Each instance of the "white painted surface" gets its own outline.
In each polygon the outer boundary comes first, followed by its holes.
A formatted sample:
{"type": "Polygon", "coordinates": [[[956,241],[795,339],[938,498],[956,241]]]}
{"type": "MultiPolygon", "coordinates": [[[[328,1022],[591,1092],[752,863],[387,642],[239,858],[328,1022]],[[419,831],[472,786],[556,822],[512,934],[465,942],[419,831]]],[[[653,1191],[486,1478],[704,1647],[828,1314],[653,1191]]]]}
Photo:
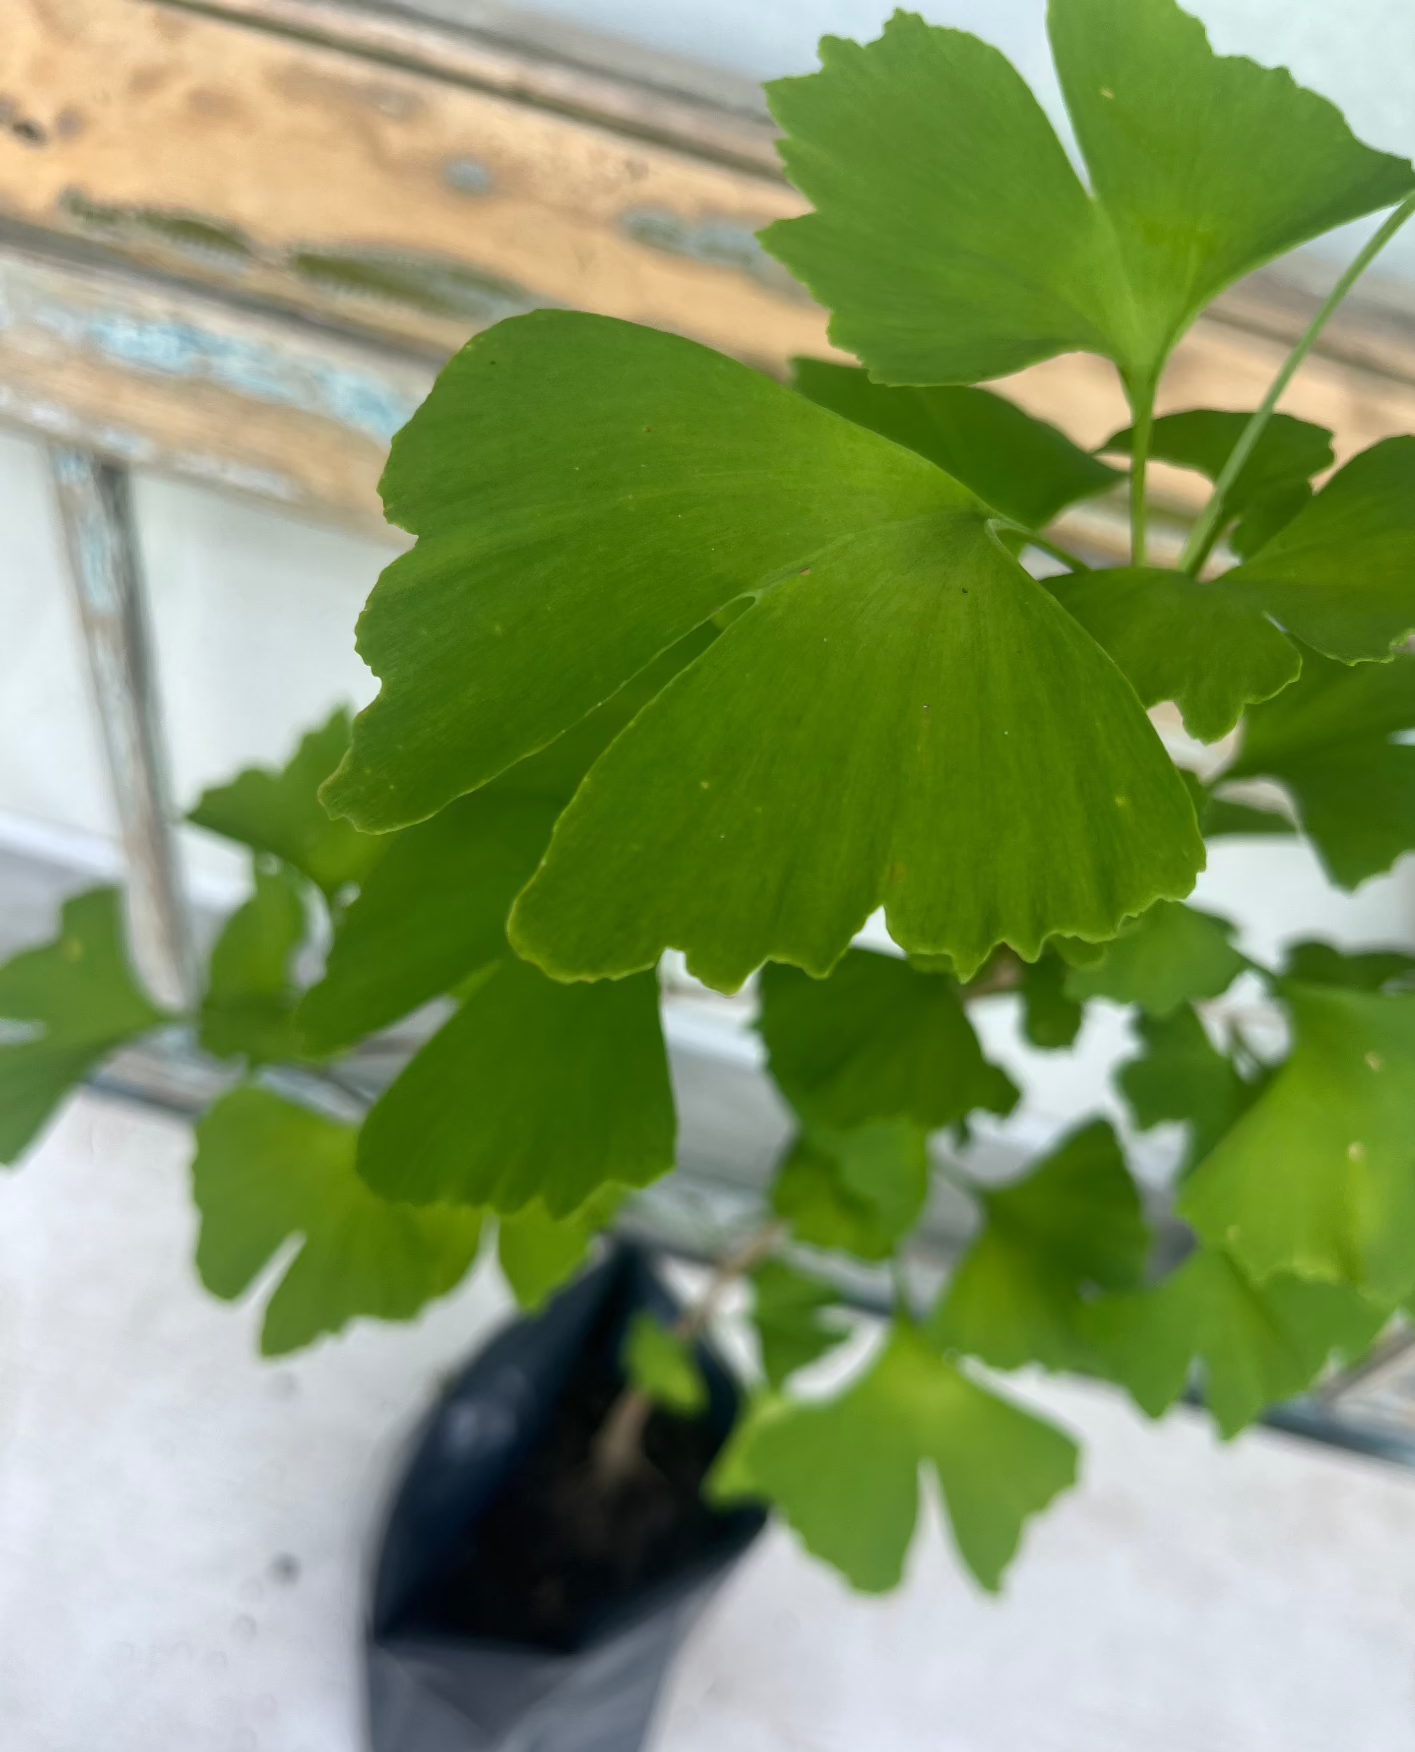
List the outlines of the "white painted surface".
{"type": "MultiPolygon", "coordinates": [[[[0,1745],[16,1752],[360,1752],[358,1629],[362,1569],[389,1468],[437,1380],[501,1314],[502,1297],[488,1277],[408,1328],[363,1327],[292,1362],[264,1365],[253,1356],[254,1314],[207,1300],[192,1280],[184,1127],[83,1097],[5,1191],[0,1250],[0,1745]]],[[[1151,1427],[1107,1394],[1047,1384],[1028,1392],[1086,1440],[1085,1486],[1036,1527],[1000,1603],[984,1598],[958,1571],[939,1531],[926,1533],[905,1591],[881,1601],[860,1600],[773,1533],[719,1599],[673,1678],[656,1752],[1332,1752],[1408,1752],[1415,1747],[1415,1480],[1397,1471],[1261,1434],[1222,1450],[1187,1413],[1151,1427]]]]}

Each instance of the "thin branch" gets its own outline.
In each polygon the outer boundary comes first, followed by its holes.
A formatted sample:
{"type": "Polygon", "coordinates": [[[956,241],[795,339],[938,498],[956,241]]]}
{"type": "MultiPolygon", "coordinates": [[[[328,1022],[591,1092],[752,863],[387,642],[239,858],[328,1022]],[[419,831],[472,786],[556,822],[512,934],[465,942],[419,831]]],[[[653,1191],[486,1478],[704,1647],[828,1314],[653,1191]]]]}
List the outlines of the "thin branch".
{"type": "Polygon", "coordinates": [[[1131,471],[1130,479],[1131,541],[1131,564],[1137,567],[1145,566],[1147,558],[1147,473],[1154,415],[1155,383],[1131,384],[1127,379],[1126,388],[1132,411],[1131,471]]]}
{"type": "Polygon", "coordinates": [[[1220,474],[1203,513],[1191,533],[1180,562],[1181,571],[1196,577],[1222,531],[1229,492],[1268,426],[1279,399],[1317,341],[1326,324],[1365,271],[1415,211],[1414,194],[1392,213],[1342,276],[1286,359],[1258,410],[1253,414],[1220,474]]]}

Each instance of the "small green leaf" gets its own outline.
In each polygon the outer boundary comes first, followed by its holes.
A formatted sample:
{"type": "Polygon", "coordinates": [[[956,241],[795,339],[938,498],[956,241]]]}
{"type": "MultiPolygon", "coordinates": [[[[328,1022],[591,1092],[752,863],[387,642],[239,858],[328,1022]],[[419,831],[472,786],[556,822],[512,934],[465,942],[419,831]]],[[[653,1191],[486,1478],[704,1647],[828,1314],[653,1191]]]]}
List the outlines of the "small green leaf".
{"type": "Polygon", "coordinates": [[[968,387],[894,388],[873,382],[863,369],[806,358],[794,360],[794,387],[811,400],[928,458],[1004,515],[1032,529],[1041,530],[1069,505],[1114,487],[1125,477],[1076,445],[1059,428],[1034,418],[994,391],[968,387]]]}
{"type": "MultiPolygon", "coordinates": [[[[1239,518],[1261,502],[1305,484],[1334,464],[1331,431],[1282,413],[1272,414],[1251,455],[1226,493],[1225,504],[1229,517],[1239,518]]],[[[1149,457],[1196,471],[1216,482],[1252,417],[1246,412],[1191,410],[1156,418],[1151,427],[1149,457]]],[[[1131,455],[1134,428],[1126,428],[1099,447],[1102,452],[1131,455]]]]}
{"type": "Polygon", "coordinates": [[[47,944],[18,954],[0,968],[0,1162],[14,1163],[40,1131],[64,1097],[113,1050],[171,1019],[142,994],[127,964],[118,890],[94,889],[71,899],[63,905],[59,937],[47,944]]]}
{"type": "Polygon", "coordinates": [[[707,1386],[697,1362],[686,1343],[649,1314],[640,1312],[630,1324],[625,1344],[624,1363],[629,1381],[665,1410],[682,1417],[694,1417],[704,1410],[708,1401],[707,1386]]]}
{"type": "Polygon", "coordinates": [[[291,1022],[297,996],[292,979],[291,961],[304,940],[308,922],[300,882],[285,865],[266,870],[254,862],[254,895],[229,917],[212,952],[200,1016],[200,1045],[216,1057],[244,1057],[252,1064],[299,1058],[302,1044],[291,1022]]]}
{"type": "Polygon", "coordinates": [[[676,337],[593,316],[545,311],[496,326],[463,349],[395,445],[384,487],[390,516],[418,532],[419,544],[386,572],[361,620],[360,648],[385,682],[326,796],[369,828],[386,829],[429,814],[551,741],[691,632],[746,598],[751,605],[645,706],[590,770],[511,917],[512,945],[560,978],[599,978],[649,968],[673,945],[709,983],[731,989],[768,958],[826,973],[879,903],[904,949],[949,954],[964,977],[1002,940],[1031,956],[1055,933],[1103,940],[1126,913],[1188,890],[1203,855],[1190,803],[1131,690],[1081,629],[997,541],[988,509],[933,465],[733,362],[676,337]]]}
{"type": "Polygon", "coordinates": [[[929,1166],[925,1134],[905,1121],[875,1121],[848,1131],[817,1130],[800,1135],[782,1165],[773,1188],[773,1209],[790,1223],[799,1242],[828,1250],[846,1251],[864,1259],[886,1259],[919,1219],[928,1193],[929,1166]]]}
{"type": "Polygon", "coordinates": [[[787,173],[817,211],[767,228],[762,244],[834,312],[830,338],[886,384],[950,384],[998,377],[1063,352],[1087,351],[1113,357],[1131,383],[1152,383],[1175,340],[1217,292],[1264,262],[1339,224],[1401,200],[1415,180],[1407,163],[1358,144],[1331,103],[1294,85],[1288,74],[1212,54],[1202,26],[1169,0],[1052,0],[1048,24],[1060,81],[1089,172],[1089,195],[1034,96],[1002,55],[970,36],[897,12],[879,40],[864,47],[827,36],[820,48],[823,71],[767,87],[787,173]]]}
{"type": "Polygon", "coordinates": [[[1060,1050],[1071,1047],[1079,1033],[1084,1019],[1083,1006],[1067,994],[1065,987],[1070,970],[1065,959],[1055,951],[1047,951],[1033,964],[1024,966],[1021,994],[1023,1003],[1025,1036],[1031,1044],[1046,1050],[1060,1050]]]}
{"type": "Polygon", "coordinates": [[[1286,951],[1282,971],[1283,979],[1309,985],[1344,987],[1360,991],[1407,990],[1415,981],[1415,957],[1402,950],[1388,949],[1346,952],[1327,942],[1308,940],[1290,945],[1286,951]]]}
{"type": "Polygon", "coordinates": [[[1250,559],[1311,504],[1314,494],[1312,487],[1303,480],[1283,487],[1276,487],[1256,499],[1245,517],[1228,535],[1228,544],[1241,561],[1250,559]]]}
{"type": "Polygon", "coordinates": [[[917,1519],[920,1465],[928,1464],[937,1474],[959,1554],[983,1587],[996,1592],[1020,1541],[1024,1523],[1076,1480],[1076,1448],[1062,1433],[984,1388],[929,1348],[915,1332],[898,1327],[869,1371],[837,1399],[815,1404],[767,1395],[755,1403],[738,1426],[709,1480],[709,1493],[720,1502],[764,1497],[775,1505],[813,1555],[835,1566],[861,1592],[883,1593],[899,1583],[917,1519]]]}
{"type": "Polygon", "coordinates": [[[1250,713],[1239,757],[1221,776],[1225,780],[1262,776],[1278,779],[1295,800],[1303,828],[1334,881],[1348,889],[1389,868],[1402,853],[1415,847],[1415,747],[1400,739],[1415,730],[1415,656],[1403,654],[1384,662],[1349,667],[1308,651],[1299,683],[1250,713]]]}
{"type": "Polygon", "coordinates": [[[1269,1407],[1302,1392],[1322,1370],[1334,1352],[1358,1360],[1388,1320],[1390,1314],[1349,1289],[1281,1274],[1255,1286],[1222,1251],[1198,1251],[1154,1289],[1091,1304],[1081,1320],[1110,1377],[1125,1386],[1148,1416],[1159,1417],[1183,1392],[1196,1361],[1203,1367],[1206,1402],[1224,1438],[1231,1438],[1269,1407]]]}
{"type": "Polygon", "coordinates": [[[530,1204],[514,1215],[501,1218],[498,1227],[498,1263],[520,1307],[531,1312],[540,1307],[550,1295],[579,1271],[597,1234],[611,1223],[625,1196],[624,1190],[611,1185],[602,1188],[567,1218],[554,1218],[539,1201],[530,1204]]]}
{"type": "Polygon", "coordinates": [[[1124,568],[1048,577],[1046,586],[1117,663],[1146,707],[1170,700],[1178,705],[1189,733],[1205,743],[1218,740],[1234,727],[1246,706],[1279,693],[1298,677],[1302,660],[1296,647],[1261,609],[1229,587],[1226,578],[1212,584],[1169,570],[1124,568]]]}
{"type": "Polygon", "coordinates": [[[1225,796],[1220,792],[1205,792],[1199,811],[1200,824],[1206,838],[1229,836],[1265,837],[1274,836],[1293,837],[1298,831],[1290,816],[1274,808],[1258,807],[1225,796]]]}
{"type": "Polygon", "coordinates": [[[1084,1001],[1101,996],[1121,1004],[1137,1004],[1150,1015],[1162,1017],[1172,1014],[1183,1002],[1219,996],[1250,963],[1230,944],[1235,926],[1218,916],[1176,903],[1162,901],[1127,927],[1108,948],[1103,960],[1094,968],[1072,970],[1065,986],[1071,997],[1084,1001]]]}
{"type": "Polygon", "coordinates": [[[955,982],[947,976],[921,972],[897,957],[852,949],[824,981],[775,963],[762,969],[760,1030],[770,1055],[770,1071],[784,1094],[808,1124],[845,1130],[872,1120],[906,1119],[925,1130],[943,1129],[979,1107],[1004,1116],[1015,1108],[1019,1092],[1002,1070],[987,1062],[960,1003],[955,982]]]}
{"type": "Polygon", "coordinates": [[[1331,987],[1288,986],[1286,990],[1298,1038],[1294,1052],[1257,1100],[1189,1179],[1179,1198],[1179,1211],[1211,1245],[1222,1246],[1259,1283],[1278,1271],[1362,1288],[1377,1299],[1398,1300],[1415,1284],[1415,997],[1377,995],[1331,987]]]}
{"type": "Polygon", "coordinates": [[[1415,437],[1395,437],[1380,441],[1348,462],[1299,514],[1243,565],[1224,575],[1220,585],[1266,612],[1296,638],[1326,656],[1347,663],[1384,659],[1415,630],[1415,437]]]}
{"type": "Polygon", "coordinates": [[[413,1205],[445,1200],[514,1213],[538,1198],[554,1217],[566,1217],[606,1183],[641,1187],[673,1167],[675,1114],[659,1017],[657,981],[650,975],[592,985],[559,985],[524,963],[508,958],[415,1057],[370,1111],[359,1142],[358,1170],[378,1193],[413,1205]]]}
{"type": "Polygon", "coordinates": [[[431,820],[390,837],[388,853],[367,877],[358,896],[339,918],[323,979],[304,996],[296,1019],[311,1047],[326,1051],[341,1047],[387,1026],[456,986],[473,971],[507,954],[505,922],[516,893],[532,873],[548,841],[558,807],[551,799],[507,794],[499,784],[452,804],[431,820]]]}
{"type": "Polygon", "coordinates": [[[259,852],[274,856],[304,873],[331,898],[349,883],[361,882],[385,851],[385,840],[357,832],[347,821],[332,820],[318,799],[319,787],[338,766],[350,742],[349,712],[341,708],[319,729],[305,735],[287,766],[280,773],[261,768],[247,769],[228,784],[205,791],[188,818],[193,824],[259,852]]]}
{"type": "Polygon", "coordinates": [[[1184,1122],[1190,1128],[1185,1169],[1204,1159],[1260,1093],[1261,1085],[1245,1081],[1229,1057],[1215,1048],[1193,1008],[1185,1003],[1163,1018],[1141,1014],[1134,1025],[1144,1049],[1140,1056],[1125,1063],[1116,1074],[1116,1081],[1141,1131],[1164,1122],[1184,1122]]]}
{"type": "Polygon", "coordinates": [[[753,1321],[759,1338],[763,1370],[772,1389],[781,1389],[790,1376],[814,1362],[841,1342],[847,1331],[829,1316],[839,1314],[839,1297],[827,1284],[796,1270],[780,1260],[768,1260],[753,1273],[753,1321]]]}
{"type": "Polygon", "coordinates": [[[205,1287],[222,1299],[235,1299],[254,1282],[285,1242],[299,1236],[300,1245],[266,1307],[261,1344],[263,1355],[285,1355],[361,1316],[405,1321],[460,1282],[478,1252],[482,1217],[476,1212],[445,1207],[414,1210],[379,1199],[355,1173],[356,1133],[258,1088],[244,1087],[220,1099],[198,1123],[192,1188],[202,1220],[196,1262],[205,1287]]]}
{"type": "Polygon", "coordinates": [[[1077,1330],[1083,1288],[1125,1289],[1139,1282],[1152,1241],[1137,1192],[1110,1124],[1098,1120],[1072,1135],[1025,1179],[994,1191],[978,1190],[986,1220],[984,1230],[960,1263],[930,1318],[927,1330],[932,1341],[1007,1370],[1035,1362],[1052,1369],[1086,1366],[1085,1348],[1077,1330]]]}

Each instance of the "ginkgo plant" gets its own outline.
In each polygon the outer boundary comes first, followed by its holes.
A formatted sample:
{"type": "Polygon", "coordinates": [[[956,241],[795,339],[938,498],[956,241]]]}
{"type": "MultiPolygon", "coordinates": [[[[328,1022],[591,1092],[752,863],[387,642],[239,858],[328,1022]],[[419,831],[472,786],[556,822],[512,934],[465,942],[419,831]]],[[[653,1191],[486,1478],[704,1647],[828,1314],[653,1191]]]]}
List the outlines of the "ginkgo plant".
{"type": "Polygon", "coordinates": [[[1358,142],[1334,107],[1281,72],[1218,55],[1174,0],[1050,0],[1049,35],[1080,165],[1005,57],[969,35],[899,12],[869,45],[824,39],[821,72],[768,87],[786,171],[813,210],[767,229],[761,241],[829,310],[836,360],[800,360],[788,385],[677,336],[593,315],[548,310],[495,325],[460,351],[394,445],[382,488],[388,517],[417,540],[383,575],[359,624],[359,649],[382,684],[374,705],[309,735],[283,773],[251,772],[203,798],[192,819],[252,849],[255,889],[216,941],[198,1014],[167,1018],[132,983],[113,892],[71,900],[58,941],[0,969],[0,1010],[20,1031],[0,1053],[0,1144],[15,1158],[67,1090],[121,1043],[184,1019],[240,1079],[200,1120],[194,1174],[203,1280],[220,1296],[242,1294],[291,1236],[303,1238],[265,1309],[264,1348],[289,1350],[360,1315],[406,1318],[468,1271],[494,1218],[501,1267],[530,1306],[571,1275],[625,1200],[673,1167],[676,1131],[657,972],[668,950],[720,992],[754,981],[770,1074],[797,1120],[756,1232],[732,1245],[707,1302],[675,1331],[638,1321],[599,1453],[620,1470],[653,1405],[690,1417],[702,1396],[691,1347],[729,1279],[750,1281],[762,1380],[706,1487],[716,1501],[761,1497],[860,1588],[886,1589],[902,1575],[924,1470],[937,1479],[961,1556],[995,1588],[1026,1523],[1075,1477],[1074,1443],[999,1389],[995,1374],[1030,1366],[1117,1382],[1152,1416],[1195,1389],[1227,1435],[1367,1346],[1415,1295],[1415,956],[1302,942],[1273,967],[1242,954],[1231,923],[1185,903],[1214,836],[1277,833],[1307,840],[1336,885],[1353,889],[1415,847],[1415,437],[1387,438],[1336,467],[1331,433],[1275,410],[1283,389],[1354,280],[1415,207],[1412,166],[1358,142]],[[1130,1006],[1137,1050],[1115,1079],[1136,1131],[1180,1121],[1187,1140],[1165,1213],[1142,1199],[1115,1128],[1093,1119],[1002,1186],[969,1176],[969,1116],[1012,1112],[1021,1092],[982,1049],[970,1012],[1010,1004],[1034,1047],[1068,1049],[1093,1002],[1130,1006]],[[1332,228],[1394,208],[1329,297],[1258,410],[1155,411],[1166,363],[1191,322],[1236,279],[1332,228]],[[983,383],[1074,350],[1112,363],[1133,417],[1094,455],[983,383]],[[301,1105],[263,1066],[303,1063],[317,1087],[359,1043],[416,1014],[427,1022],[412,1056],[356,1126],[301,1105]],[[930,1306],[897,1267],[944,1171],[974,1202],[976,1234],[930,1306]],[[1151,561],[1146,473],[1160,459],[1214,483],[1177,567],[1151,561]],[[1129,493],[1131,563],[1102,569],[1057,539],[1060,513],[1103,493],[1129,493]],[[833,1256],[877,1265],[895,1300],[874,1348],[853,1346],[833,1256]],[[1146,710],[1173,702],[1194,742],[1225,745],[1202,779],[1174,764],[1146,710]],[[1289,1025],[1284,1052],[1217,1002],[1241,976],[1289,1025]],[[302,947],[328,933],[322,974],[296,982],[302,947]],[[855,942],[879,912],[897,954],[855,942]]]}

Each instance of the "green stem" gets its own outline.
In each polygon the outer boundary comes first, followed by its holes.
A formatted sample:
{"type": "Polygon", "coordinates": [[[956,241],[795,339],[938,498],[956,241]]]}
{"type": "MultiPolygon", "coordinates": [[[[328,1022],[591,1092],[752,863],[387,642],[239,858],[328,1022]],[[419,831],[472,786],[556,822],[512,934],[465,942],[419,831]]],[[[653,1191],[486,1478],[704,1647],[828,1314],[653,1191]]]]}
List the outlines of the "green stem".
{"type": "Polygon", "coordinates": [[[1332,316],[1364,272],[1415,211],[1414,194],[1392,213],[1340,278],[1285,361],[1258,410],[1252,416],[1217,479],[1213,493],[1190,536],[1180,562],[1180,569],[1193,577],[1198,574],[1223,529],[1228,494],[1268,426],[1280,398],[1332,316]]]}
{"type": "Polygon", "coordinates": [[[1156,386],[1153,380],[1134,385],[1127,380],[1126,387],[1132,411],[1132,434],[1130,490],[1132,543],[1131,562],[1136,567],[1145,566],[1147,557],[1147,470],[1153,423],[1156,386]]]}

